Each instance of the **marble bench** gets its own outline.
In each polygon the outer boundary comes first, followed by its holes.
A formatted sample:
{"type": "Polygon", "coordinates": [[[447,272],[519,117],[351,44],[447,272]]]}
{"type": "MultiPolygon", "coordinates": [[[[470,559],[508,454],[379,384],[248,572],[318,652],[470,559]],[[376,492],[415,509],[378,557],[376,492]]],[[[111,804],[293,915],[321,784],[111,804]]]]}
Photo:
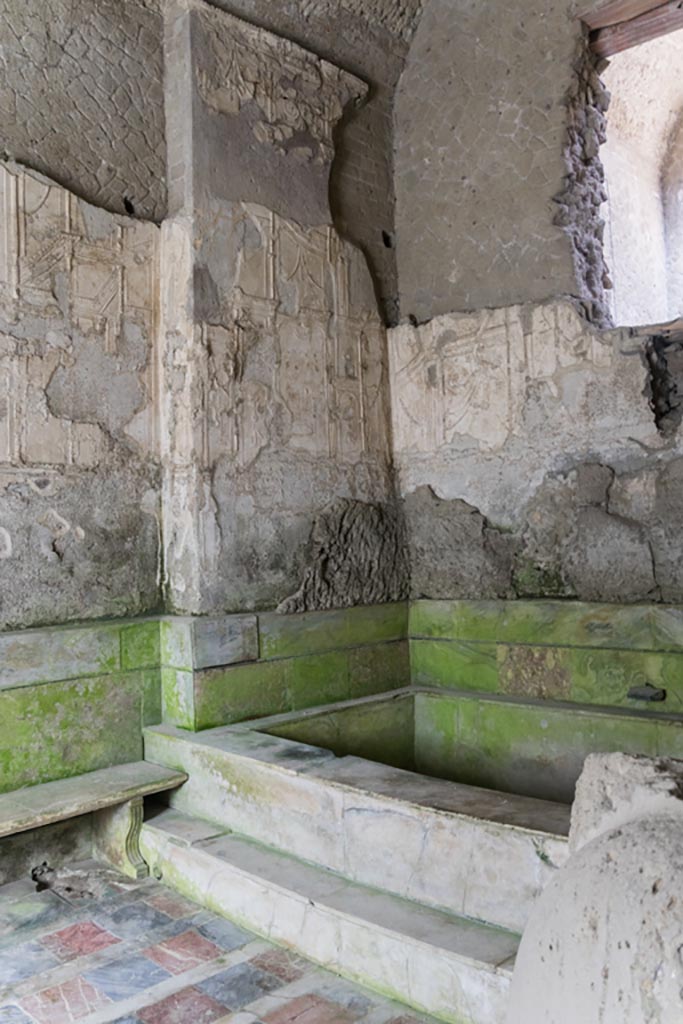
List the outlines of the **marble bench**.
{"type": "Polygon", "coordinates": [[[143,820],[143,801],[145,796],[176,788],[187,780],[187,774],[142,761],[121,764],[65,779],[39,784],[0,795],[0,838],[6,837],[86,814],[92,814],[94,844],[94,854],[132,878],[145,877],[149,870],[139,851],[139,838],[143,820]]]}

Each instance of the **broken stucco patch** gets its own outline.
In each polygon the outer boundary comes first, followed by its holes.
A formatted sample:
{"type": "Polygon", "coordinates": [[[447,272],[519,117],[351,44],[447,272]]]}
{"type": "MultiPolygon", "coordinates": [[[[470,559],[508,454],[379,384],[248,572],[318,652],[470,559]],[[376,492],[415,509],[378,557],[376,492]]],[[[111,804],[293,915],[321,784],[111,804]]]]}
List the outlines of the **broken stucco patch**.
{"type": "Polygon", "coordinates": [[[398,510],[392,506],[351,501],[336,501],[315,518],[309,545],[309,564],[298,592],[280,604],[278,611],[288,613],[399,601],[404,600],[408,593],[408,573],[402,524],[398,510]]]}

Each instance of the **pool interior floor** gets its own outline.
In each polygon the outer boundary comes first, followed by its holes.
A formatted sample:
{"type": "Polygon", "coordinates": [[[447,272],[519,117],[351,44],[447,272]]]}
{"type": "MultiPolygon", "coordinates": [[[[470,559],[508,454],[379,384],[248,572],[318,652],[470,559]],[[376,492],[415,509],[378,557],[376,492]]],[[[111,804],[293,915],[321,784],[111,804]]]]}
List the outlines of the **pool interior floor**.
{"type": "Polygon", "coordinates": [[[153,879],[132,881],[90,861],[55,882],[48,873],[45,879],[54,886],[37,893],[35,882],[28,880],[0,887],[0,1024],[214,1024],[229,1021],[233,1024],[415,1024],[431,1021],[269,943],[180,896],[153,879]]]}

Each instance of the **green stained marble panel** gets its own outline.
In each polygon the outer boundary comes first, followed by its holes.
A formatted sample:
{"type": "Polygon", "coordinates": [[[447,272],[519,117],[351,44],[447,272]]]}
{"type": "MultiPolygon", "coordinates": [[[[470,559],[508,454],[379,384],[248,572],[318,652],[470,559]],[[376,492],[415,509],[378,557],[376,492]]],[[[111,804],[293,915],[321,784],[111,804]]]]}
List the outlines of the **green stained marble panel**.
{"type": "Polygon", "coordinates": [[[500,691],[522,696],[573,701],[635,709],[647,713],[672,712],[676,714],[683,713],[683,654],[630,650],[609,650],[597,647],[542,647],[500,644],[498,648],[500,691]],[[628,695],[630,688],[647,685],[667,690],[667,701],[650,703],[631,699],[628,695]]]}
{"type": "Polygon", "coordinates": [[[222,668],[202,670],[194,672],[194,729],[200,730],[233,723],[289,710],[286,671],[287,661],[250,663],[222,668]]]}
{"type": "Polygon", "coordinates": [[[346,700],[349,696],[349,668],[348,651],[343,650],[289,659],[283,663],[286,680],[286,697],[288,709],[295,710],[346,700]]]}
{"type": "Polygon", "coordinates": [[[104,676],[38,685],[0,692],[0,792],[8,792],[22,787],[63,778],[130,761],[140,760],[142,756],[142,688],[139,673],[104,676]]]}
{"type": "Polygon", "coordinates": [[[390,690],[408,687],[411,683],[409,646],[407,640],[355,648],[348,650],[349,676],[349,698],[364,697],[390,690]]]}
{"type": "Polygon", "coordinates": [[[391,604],[288,615],[269,613],[259,615],[260,654],[262,659],[284,658],[361,645],[407,638],[408,620],[408,607],[406,603],[391,604]]]}
{"type": "Polygon", "coordinates": [[[496,657],[496,645],[491,643],[472,643],[443,640],[412,640],[410,644],[411,676],[413,685],[422,686],[435,686],[458,689],[477,690],[494,693],[498,688],[498,667],[496,657]]]}
{"type": "Polygon", "coordinates": [[[148,620],[128,626],[124,626],[121,631],[121,662],[124,670],[158,668],[161,663],[160,650],[160,625],[159,620],[148,620]]]}
{"type": "Polygon", "coordinates": [[[473,601],[419,600],[411,603],[410,609],[409,634],[411,638],[416,637],[468,640],[477,642],[494,641],[500,638],[501,621],[505,610],[505,601],[473,601]]]}
{"type": "Polygon", "coordinates": [[[670,650],[683,649],[683,608],[676,606],[596,604],[557,600],[522,601],[417,601],[410,606],[410,637],[433,637],[481,642],[495,641],[514,644],[577,646],[631,650],[670,650]]]}
{"type": "Polygon", "coordinates": [[[162,702],[161,669],[148,669],[140,672],[142,692],[142,722],[144,726],[159,724],[162,720],[162,702]]]}
{"type": "Polygon", "coordinates": [[[107,626],[88,625],[81,627],[64,627],[30,630],[0,634],[0,689],[117,672],[120,668],[120,627],[115,625],[107,626]]]}
{"type": "Polygon", "coordinates": [[[478,698],[474,695],[440,695],[416,694],[416,745],[418,766],[423,772],[479,786],[564,802],[572,801],[576,781],[587,753],[621,751],[657,757],[664,742],[671,751],[683,746],[683,721],[667,722],[652,716],[635,714],[616,709],[608,712],[542,702],[533,704],[520,701],[478,698]]]}
{"type": "Polygon", "coordinates": [[[195,711],[194,678],[193,672],[189,671],[166,667],[162,667],[160,671],[161,679],[161,693],[162,719],[165,723],[189,730],[195,730],[195,711]]]}

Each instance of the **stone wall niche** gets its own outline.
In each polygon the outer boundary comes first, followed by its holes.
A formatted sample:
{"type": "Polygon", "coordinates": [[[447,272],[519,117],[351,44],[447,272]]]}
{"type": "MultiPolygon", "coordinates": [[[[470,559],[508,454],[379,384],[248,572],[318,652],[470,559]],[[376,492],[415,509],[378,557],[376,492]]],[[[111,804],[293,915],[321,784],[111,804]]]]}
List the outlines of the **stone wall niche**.
{"type": "Polygon", "coordinates": [[[327,200],[333,130],[348,103],[361,100],[366,88],[360,81],[289,42],[202,3],[188,3],[166,12],[167,119],[171,218],[164,224],[162,246],[162,409],[164,521],[167,596],[172,609],[191,613],[272,606],[295,590],[303,571],[307,542],[315,514],[334,499],[382,503],[389,495],[388,407],[385,338],[365,257],[334,232],[327,200]]]}

